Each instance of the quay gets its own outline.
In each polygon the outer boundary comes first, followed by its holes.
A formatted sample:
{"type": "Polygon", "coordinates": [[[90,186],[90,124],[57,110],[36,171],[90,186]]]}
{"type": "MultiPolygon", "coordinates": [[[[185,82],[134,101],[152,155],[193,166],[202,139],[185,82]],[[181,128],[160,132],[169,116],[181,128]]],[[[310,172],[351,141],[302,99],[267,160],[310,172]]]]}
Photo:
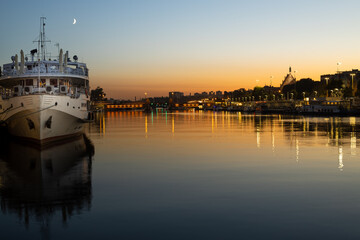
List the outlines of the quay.
{"type": "Polygon", "coordinates": [[[224,111],[256,113],[263,114],[270,114],[274,113],[279,114],[290,114],[313,115],[360,115],[360,99],[351,99],[343,100],[330,97],[328,98],[323,98],[300,100],[280,100],[258,101],[234,101],[229,99],[223,100],[207,100],[191,101],[184,103],[171,103],[159,106],[158,104],[152,104],[147,101],[139,102],[116,103],[100,102],[92,103],[92,112],[113,111],[143,111],[147,112],[155,111],[160,109],[169,111],[186,110],[224,111]]]}

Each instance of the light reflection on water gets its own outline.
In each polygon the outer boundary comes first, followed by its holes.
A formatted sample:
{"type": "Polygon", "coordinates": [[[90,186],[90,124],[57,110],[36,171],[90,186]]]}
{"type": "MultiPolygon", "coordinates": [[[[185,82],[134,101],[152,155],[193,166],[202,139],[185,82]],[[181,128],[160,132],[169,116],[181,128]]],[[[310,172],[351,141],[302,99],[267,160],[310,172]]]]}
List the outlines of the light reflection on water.
{"type": "MultiPolygon", "coordinates": [[[[96,151],[91,174],[91,209],[80,212],[69,220],[66,228],[51,226],[51,239],[59,239],[65,235],[70,239],[80,238],[96,239],[103,238],[144,239],[216,239],[311,238],[358,238],[360,234],[357,224],[360,214],[360,192],[358,188],[360,177],[358,141],[360,134],[360,119],[353,117],[312,117],[272,115],[261,115],[221,112],[168,112],[160,110],[149,114],[141,112],[109,112],[97,115],[94,123],[86,126],[86,133],[95,146],[96,151]]],[[[11,168],[0,166],[6,174],[0,174],[0,186],[14,187],[12,182],[4,184],[4,178],[11,168]]],[[[4,222],[9,215],[0,216],[0,222],[4,222]]],[[[77,171],[78,176],[88,176],[77,171]]],[[[59,204],[64,200],[59,198],[59,204]]],[[[2,163],[8,164],[5,159],[2,163]]]]}

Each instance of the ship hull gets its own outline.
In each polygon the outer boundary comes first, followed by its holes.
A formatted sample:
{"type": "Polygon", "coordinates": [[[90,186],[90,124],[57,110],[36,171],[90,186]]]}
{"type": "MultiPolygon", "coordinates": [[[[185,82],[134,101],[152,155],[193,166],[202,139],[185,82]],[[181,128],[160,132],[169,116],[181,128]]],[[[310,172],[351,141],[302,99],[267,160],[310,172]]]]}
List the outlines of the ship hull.
{"type": "Polygon", "coordinates": [[[12,136],[41,144],[64,139],[70,138],[83,133],[83,121],[87,116],[86,99],[74,99],[67,96],[37,95],[30,96],[22,96],[9,99],[8,102],[3,102],[3,109],[10,105],[11,107],[3,120],[6,123],[8,131],[12,136]]]}

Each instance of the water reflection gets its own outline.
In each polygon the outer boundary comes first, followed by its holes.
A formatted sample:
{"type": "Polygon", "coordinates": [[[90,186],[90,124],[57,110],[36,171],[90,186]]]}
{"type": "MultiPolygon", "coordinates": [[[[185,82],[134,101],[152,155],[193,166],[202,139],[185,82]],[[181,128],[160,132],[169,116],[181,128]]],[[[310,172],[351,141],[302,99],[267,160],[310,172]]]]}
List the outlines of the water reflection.
{"type": "MultiPolygon", "coordinates": [[[[175,112],[158,111],[150,114],[139,112],[115,112],[100,114],[88,133],[97,147],[96,173],[93,177],[97,184],[92,189],[97,200],[92,202],[92,214],[83,214],[85,221],[78,221],[73,216],[71,224],[82,238],[164,239],[174,239],[174,232],[182,233],[175,239],[183,239],[191,235],[201,239],[222,239],[226,236],[249,239],[279,238],[284,239],[329,238],[339,239],[343,236],[359,237],[355,223],[360,213],[358,202],[360,198],[358,188],[360,163],[358,159],[359,118],[324,118],[276,115],[264,115],[199,111],[175,112]],[[87,230],[90,224],[98,227],[87,230]],[[346,235],[350,232],[358,234],[346,235]]],[[[74,238],[81,238],[70,229],[65,231],[74,238]]]]}
{"type": "Polygon", "coordinates": [[[339,146],[339,150],[338,148],[339,154],[339,166],[338,168],[342,171],[344,166],[343,161],[343,150],[342,146],[339,146]]]}
{"type": "MultiPolygon", "coordinates": [[[[254,138],[249,134],[250,138],[245,141],[252,141],[255,147],[260,150],[270,146],[273,153],[277,151],[277,145],[281,146],[288,145],[294,149],[293,154],[296,162],[300,161],[300,155],[302,148],[311,147],[336,147],[338,152],[338,167],[341,172],[344,168],[344,155],[349,151],[350,156],[356,156],[357,143],[360,133],[360,129],[359,118],[351,117],[328,117],[330,118],[277,115],[262,115],[219,112],[201,112],[182,112],[166,113],[166,117],[157,119],[155,125],[150,128],[146,127],[147,136],[151,137],[152,133],[158,131],[166,122],[169,114],[171,115],[171,132],[173,136],[176,130],[178,132],[194,129],[201,131],[206,131],[213,136],[217,136],[224,133],[238,131],[244,133],[249,133],[253,132],[254,138]]],[[[236,135],[229,134],[227,137],[236,139],[236,135]]],[[[237,140],[244,141],[244,139],[238,139],[237,140]]]]}
{"type": "Polygon", "coordinates": [[[255,135],[255,143],[257,148],[261,148],[269,144],[262,145],[263,141],[271,141],[272,150],[275,151],[277,142],[280,134],[287,138],[289,144],[299,146],[304,145],[318,145],[324,143],[317,140],[327,139],[326,145],[339,147],[340,146],[350,146],[352,154],[356,155],[357,142],[360,130],[360,122],[359,118],[351,117],[332,117],[326,118],[278,115],[262,115],[220,112],[208,112],[202,111],[196,112],[192,111],[158,112],[148,115],[142,112],[110,112],[98,115],[96,119],[97,130],[100,135],[105,135],[105,128],[106,124],[114,125],[127,124],[122,128],[133,128],[138,122],[142,122],[146,138],[151,136],[151,134],[165,127],[172,136],[186,127],[201,129],[214,135],[225,130],[254,131],[255,135]],[[171,127],[167,128],[169,119],[171,122],[171,127]],[[310,138],[313,141],[305,141],[310,138]],[[269,137],[268,140],[263,138],[269,137]],[[269,132],[272,134],[267,136],[269,132]]]}
{"type": "Polygon", "coordinates": [[[50,222],[55,214],[61,214],[63,224],[66,225],[71,217],[75,214],[78,214],[85,210],[89,210],[91,206],[92,195],[91,190],[91,171],[92,157],[94,153],[94,148],[89,139],[85,135],[78,138],[60,145],[42,150],[16,142],[12,141],[2,144],[0,166],[0,192],[1,210],[3,214],[16,214],[20,220],[28,229],[33,221],[37,222],[41,227],[41,231],[43,238],[49,238],[49,234],[50,222]]]}

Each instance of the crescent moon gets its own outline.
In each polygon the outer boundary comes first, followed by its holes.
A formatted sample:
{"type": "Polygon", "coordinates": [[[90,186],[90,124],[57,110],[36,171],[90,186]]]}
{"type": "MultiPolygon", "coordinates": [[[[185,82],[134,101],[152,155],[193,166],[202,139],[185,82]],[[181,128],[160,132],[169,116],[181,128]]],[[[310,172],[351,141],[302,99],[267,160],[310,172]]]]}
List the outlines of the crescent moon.
{"type": "Polygon", "coordinates": [[[73,24],[76,24],[77,21],[74,17],[73,22],[73,24]]]}

